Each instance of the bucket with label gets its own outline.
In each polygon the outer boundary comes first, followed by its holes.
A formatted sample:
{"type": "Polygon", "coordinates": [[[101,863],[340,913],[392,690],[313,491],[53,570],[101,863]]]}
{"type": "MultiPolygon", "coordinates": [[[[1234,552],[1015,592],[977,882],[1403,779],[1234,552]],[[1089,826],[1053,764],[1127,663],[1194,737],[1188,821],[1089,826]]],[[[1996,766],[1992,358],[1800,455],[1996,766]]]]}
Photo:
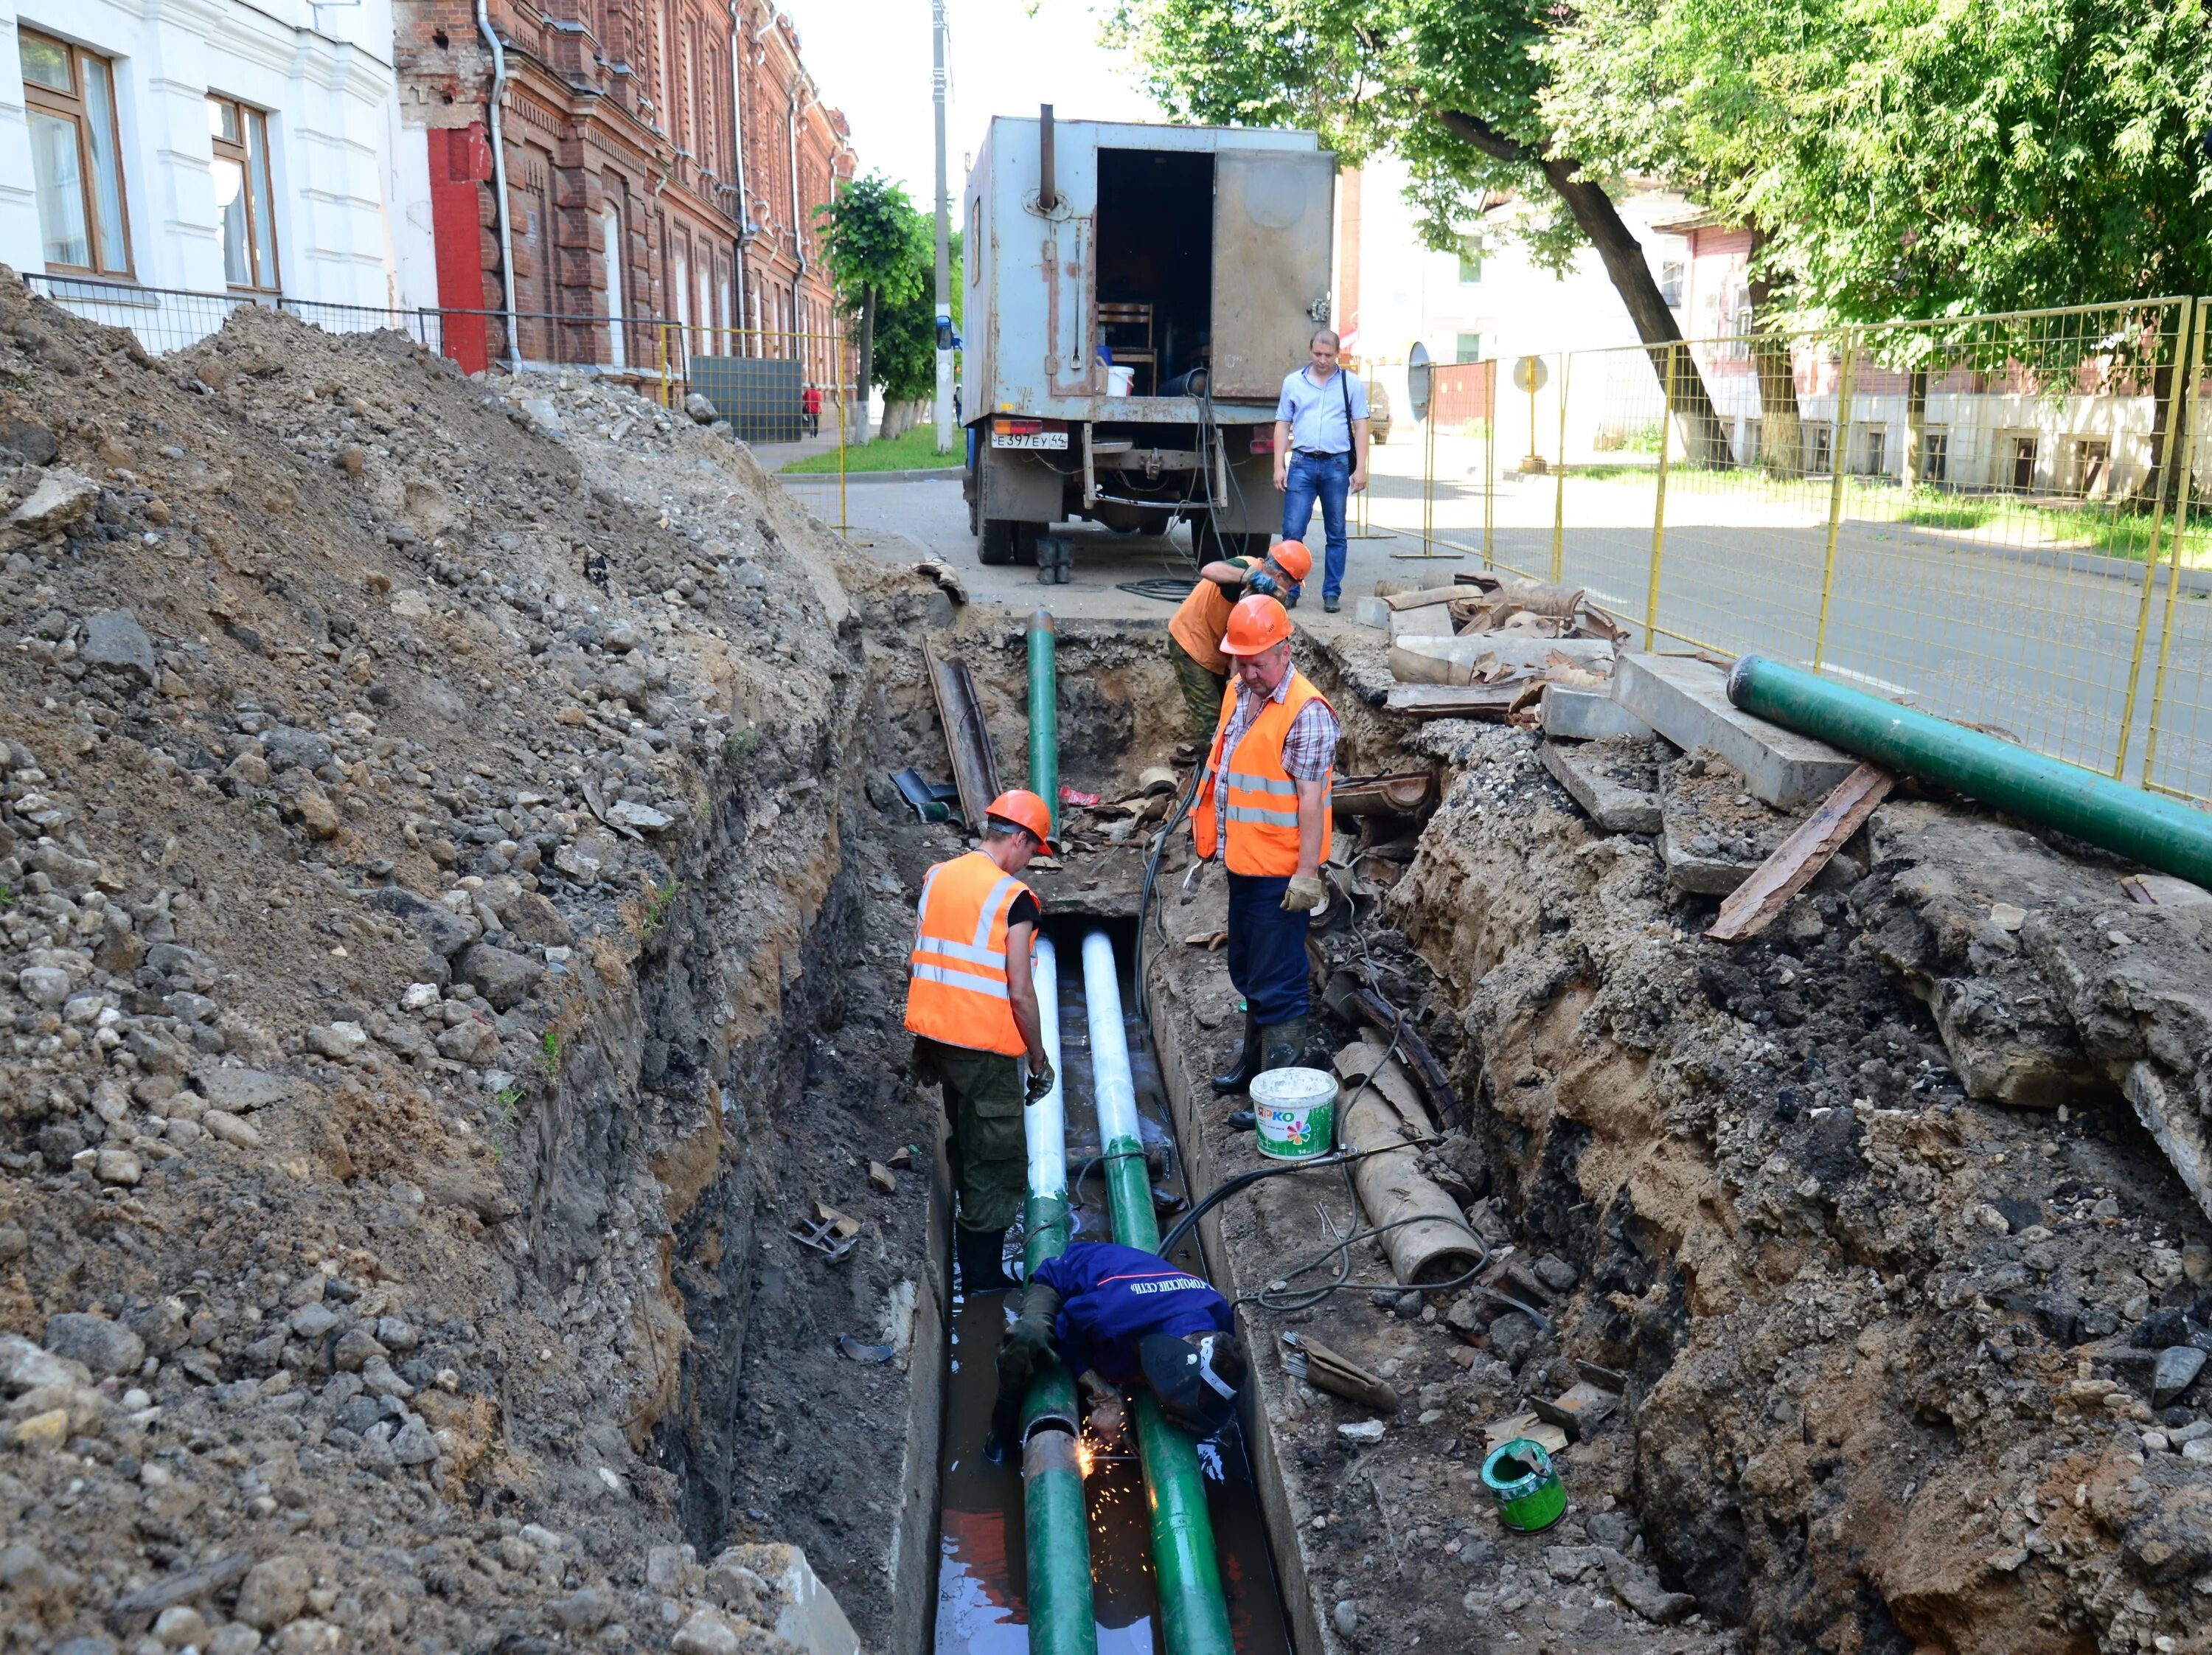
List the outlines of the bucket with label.
{"type": "Polygon", "coordinates": [[[1516,1439],[1502,1444],[1487,1456],[1481,1468],[1481,1478],[1496,1501],[1500,1519],[1506,1527],[1526,1534],[1548,1529],[1564,1515],[1566,1505],[1565,1493],[1545,1448],[1528,1439],[1516,1439]]]}
{"type": "Polygon", "coordinates": [[[1254,1079],[1248,1092],[1255,1119],[1257,1149],[1261,1155],[1280,1160],[1309,1160],[1328,1156],[1335,1146],[1335,1107],[1340,1092],[1335,1077],[1325,1070],[1295,1067],[1262,1072],[1254,1079]]]}
{"type": "Polygon", "coordinates": [[[1108,372],[1108,396],[1115,398],[1126,398],[1133,395],[1135,370],[1133,365],[1109,366],[1108,372]]]}

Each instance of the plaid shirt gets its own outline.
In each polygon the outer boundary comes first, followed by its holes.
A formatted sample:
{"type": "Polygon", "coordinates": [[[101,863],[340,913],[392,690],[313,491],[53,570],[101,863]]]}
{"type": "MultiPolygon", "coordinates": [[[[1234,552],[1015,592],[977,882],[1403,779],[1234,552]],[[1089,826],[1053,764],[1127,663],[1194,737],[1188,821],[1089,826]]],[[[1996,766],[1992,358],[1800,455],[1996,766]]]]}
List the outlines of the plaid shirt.
{"type": "MultiPolygon", "coordinates": [[[[1285,734],[1281,760],[1285,773],[1297,780],[1318,781],[1329,777],[1340,733],[1340,724],[1326,703],[1316,697],[1301,710],[1285,734]]],[[[1261,699],[1252,690],[1240,689],[1222,746],[1220,770],[1225,772],[1246,731],[1262,710],[1261,699]]],[[[1226,788],[1217,785],[1214,795],[1218,858],[1225,857],[1227,840],[1226,788]]],[[[1293,674],[1287,671],[1266,701],[1277,704],[1286,700],[1293,674]]]]}

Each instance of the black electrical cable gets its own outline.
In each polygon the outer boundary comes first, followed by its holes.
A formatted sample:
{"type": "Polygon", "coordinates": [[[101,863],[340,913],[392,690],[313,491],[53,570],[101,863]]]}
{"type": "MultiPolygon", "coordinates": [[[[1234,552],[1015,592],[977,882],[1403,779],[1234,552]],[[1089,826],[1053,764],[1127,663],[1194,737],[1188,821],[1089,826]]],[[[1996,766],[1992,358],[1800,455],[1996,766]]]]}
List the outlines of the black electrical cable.
{"type": "Polygon", "coordinates": [[[1117,589],[1139,597],[1177,604],[1198,585],[1197,578],[1173,575],[1164,575],[1142,578],[1117,583],[1117,589]]]}

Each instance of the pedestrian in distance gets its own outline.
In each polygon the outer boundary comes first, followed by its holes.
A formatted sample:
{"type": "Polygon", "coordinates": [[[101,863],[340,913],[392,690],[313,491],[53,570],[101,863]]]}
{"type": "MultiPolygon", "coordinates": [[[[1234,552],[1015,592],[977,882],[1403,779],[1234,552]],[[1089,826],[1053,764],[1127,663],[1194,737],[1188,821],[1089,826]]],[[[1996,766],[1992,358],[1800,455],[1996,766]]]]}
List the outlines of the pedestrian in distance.
{"type": "MultiPolygon", "coordinates": [[[[1291,623],[1277,599],[1255,593],[1233,606],[1221,647],[1236,662],[1191,817],[1194,846],[1200,860],[1223,859],[1230,882],[1226,965],[1248,1007],[1243,1050],[1236,1068],[1212,1081],[1218,1094],[1242,1093],[1262,1071],[1299,1065],[1310,1032],[1310,998],[1306,940],[1313,915],[1325,907],[1328,892],[1319,874],[1331,844],[1332,770],[1341,728],[1329,703],[1291,662],[1291,623]]],[[[1232,1126],[1249,1125],[1250,1110],[1231,1115],[1232,1126]]]]}
{"type": "Polygon", "coordinates": [[[1313,558],[1303,542],[1285,538],[1260,558],[1242,557],[1209,563],[1200,569],[1199,581],[1170,621],[1168,652],[1192,720],[1193,739],[1201,745],[1209,740],[1217,724],[1222,699],[1228,685],[1231,661],[1220,646],[1231,610],[1240,598],[1255,593],[1280,598],[1310,575],[1313,558]]]}
{"type": "Polygon", "coordinates": [[[810,383],[804,387],[802,394],[802,408],[805,422],[807,435],[819,435],[822,393],[818,386],[810,383]]]}
{"type": "Polygon", "coordinates": [[[1041,906],[1032,890],[1018,877],[1039,849],[1050,849],[1050,813],[1042,797],[1018,788],[1000,794],[989,806],[980,848],[932,867],[924,880],[910,961],[905,1027],[915,1035],[915,1074],[940,1084],[950,1133],[947,1153],[957,1202],[954,1250],[964,1293],[1000,1292],[1016,1285],[1003,1269],[1004,1239],[1026,1196],[1026,1152],[1024,1110],[1049,1092],[1054,1074],[1044,1048],[1030,961],[1041,906]]]}
{"type": "Polygon", "coordinates": [[[1020,1440],[1022,1405],[1036,1376],[1056,1363],[1065,1366],[1095,1397],[1091,1421],[1101,1437],[1113,1436],[1120,1412],[1108,1401],[1139,1384],[1157,1396],[1168,1419],[1201,1439],[1218,1433],[1231,1418],[1248,1372],[1247,1354],[1233,1331],[1232,1307],[1213,1287],[1154,1254],[1118,1244],[1077,1241],[1039,1266],[1023,1293],[1020,1315],[1002,1336],[995,1366],[1000,1387],[985,1451],[996,1461],[1010,1457],[1020,1440]]]}
{"type": "Polygon", "coordinates": [[[1326,536],[1322,605],[1328,613],[1338,611],[1347,556],[1346,508],[1349,494],[1365,490],[1369,480],[1370,405],[1364,383],[1338,364],[1339,338],[1333,331],[1321,327],[1310,337],[1309,362],[1285,377],[1273,428],[1273,486],[1284,495],[1283,538],[1304,540],[1317,500],[1322,510],[1326,536]]]}

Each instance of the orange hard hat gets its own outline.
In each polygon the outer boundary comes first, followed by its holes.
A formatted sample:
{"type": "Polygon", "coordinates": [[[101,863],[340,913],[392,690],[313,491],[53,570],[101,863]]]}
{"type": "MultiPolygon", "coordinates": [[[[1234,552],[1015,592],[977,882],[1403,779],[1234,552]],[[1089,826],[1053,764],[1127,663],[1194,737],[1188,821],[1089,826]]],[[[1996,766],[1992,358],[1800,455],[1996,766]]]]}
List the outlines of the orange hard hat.
{"type": "Polygon", "coordinates": [[[1267,556],[1295,581],[1302,582],[1310,575],[1312,567],[1312,554],[1302,541],[1285,538],[1273,547],[1267,556]]]}
{"type": "Polygon", "coordinates": [[[1033,791],[1018,788],[1004,792],[990,802],[987,815],[1025,829],[1049,851],[1051,848],[1051,815],[1046,801],[1033,791]]]}
{"type": "Polygon", "coordinates": [[[1231,610],[1221,648],[1225,654],[1240,656],[1257,654],[1291,637],[1292,630],[1285,608],[1276,598],[1254,593],[1240,599],[1231,610]]]}

